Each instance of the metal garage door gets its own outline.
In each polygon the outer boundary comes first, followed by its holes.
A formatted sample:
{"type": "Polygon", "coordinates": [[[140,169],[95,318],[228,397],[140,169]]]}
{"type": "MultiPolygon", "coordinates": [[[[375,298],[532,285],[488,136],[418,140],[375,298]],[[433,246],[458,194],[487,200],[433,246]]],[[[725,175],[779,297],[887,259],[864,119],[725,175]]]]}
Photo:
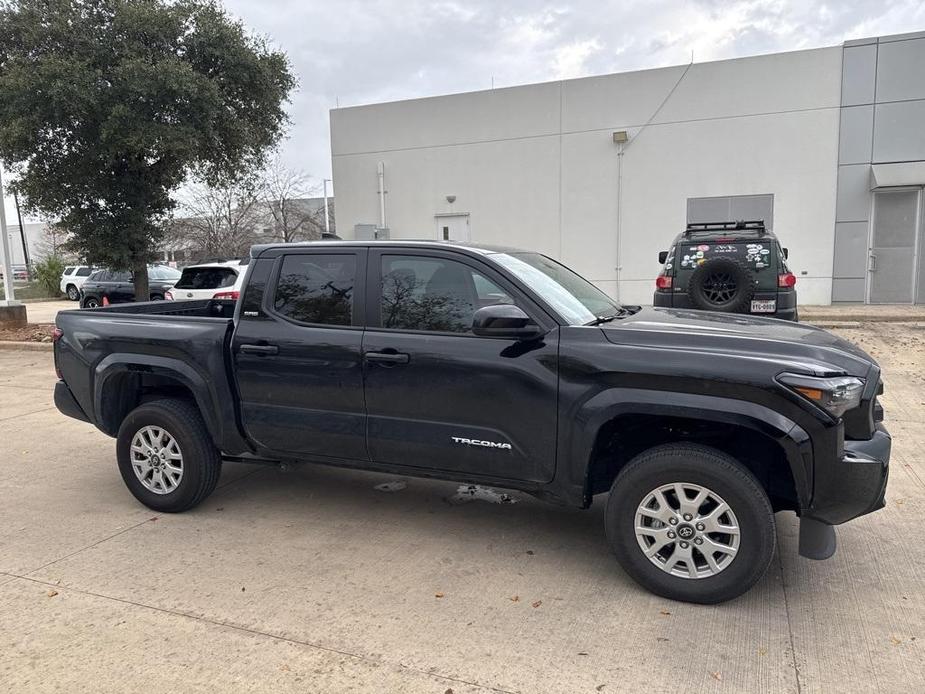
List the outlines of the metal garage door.
{"type": "Polygon", "coordinates": [[[760,195],[751,195],[689,198],[687,202],[687,223],[693,223],[744,220],[764,220],[767,229],[773,229],[773,194],[762,194],[760,195]]]}

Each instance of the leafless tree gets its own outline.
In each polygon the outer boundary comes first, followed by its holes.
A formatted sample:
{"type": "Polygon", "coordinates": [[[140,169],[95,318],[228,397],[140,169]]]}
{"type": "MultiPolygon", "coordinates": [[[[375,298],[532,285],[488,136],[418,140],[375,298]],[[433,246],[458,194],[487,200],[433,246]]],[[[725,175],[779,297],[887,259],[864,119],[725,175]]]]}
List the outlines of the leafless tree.
{"type": "MultiPolygon", "coordinates": [[[[310,200],[322,197],[323,193],[322,185],[313,182],[307,174],[287,168],[277,155],[264,172],[261,190],[261,199],[270,223],[272,240],[287,242],[319,239],[325,228],[324,221],[324,205],[311,204],[310,200]]],[[[329,205],[329,211],[333,214],[333,205],[329,205]]],[[[333,231],[333,217],[330,218],[333,231]]]]}
{"type": "Polygon", "coordinates": [[[58,222],[46,221],[39,240],[35,244],[34,260],[41,260],[52,257],[59,258],[65,262],[72,262],[76,260],[76,256],[69,250],[67,243],[69,239],[69,234],[58,222]]]}
{"type": "Polygon", "coordinates": [[[181,216],[174,217],[169,223],[168,244],[174,248],[185,250],[193,256],[206,257],[242,257],[258,239],[258,234],[263,222],[257,185],[251,179],[219,187],[211,187],[202,183],[194,184],[180,202],[181,216]]]}

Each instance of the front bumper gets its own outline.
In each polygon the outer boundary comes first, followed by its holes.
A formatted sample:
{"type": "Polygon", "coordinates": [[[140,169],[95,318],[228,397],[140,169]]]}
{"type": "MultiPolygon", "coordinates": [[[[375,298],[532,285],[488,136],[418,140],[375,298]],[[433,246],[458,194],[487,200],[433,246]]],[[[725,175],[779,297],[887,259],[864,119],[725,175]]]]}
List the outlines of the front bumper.
{"type": "Polygon", "coordinates": [[[833,526],[872,512],[884,507],[891,449],[891,437],[883,425],[878,423],[871,440],[846,440],[840,460],[836,461],[838,472],[823,484],[818,480],[811,508],[804,511],[801,517],[799,551],[802,556],[814,559],[826,559],[834,554],[836,543],[833,526]]]}

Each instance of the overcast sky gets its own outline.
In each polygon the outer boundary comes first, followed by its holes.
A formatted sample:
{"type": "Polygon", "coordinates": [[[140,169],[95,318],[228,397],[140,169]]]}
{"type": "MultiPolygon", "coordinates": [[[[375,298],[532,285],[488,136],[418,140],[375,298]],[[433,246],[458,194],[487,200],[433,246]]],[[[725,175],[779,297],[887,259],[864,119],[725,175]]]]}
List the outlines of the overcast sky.
{"type": "Polygon", "coordinates": [[[224,0],[227,9],[288,54],[300,82],[290,107],[292,130],[283,147],[285,163],[319,178],[330,177],[329,108],[491,88],[537,82],[686,63],[693,57],[696,62],[840,44],[846,39],[925,30],[925,4],[920,0],[836,0],[828,3],[809,0],[564,0],[552,3],[509,0],[467,2],[450,0],[224,0]]]}

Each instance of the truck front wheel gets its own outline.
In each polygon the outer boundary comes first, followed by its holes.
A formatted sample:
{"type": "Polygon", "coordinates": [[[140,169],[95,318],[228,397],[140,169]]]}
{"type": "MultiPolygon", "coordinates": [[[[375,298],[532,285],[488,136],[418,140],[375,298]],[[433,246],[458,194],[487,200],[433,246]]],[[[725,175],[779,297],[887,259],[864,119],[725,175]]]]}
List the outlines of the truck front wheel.
{"type": "Polygon", "coordinates": [[[194,507],[206,498],[216,487],[221,469],[221,458],[196,407],[186,401],[177,399],[162,399],[143,404],[129,413],[121,425],[117,439],[117,459],[120,472],[128,489],[141,503],[158,512],[181,512],[194,507]]]}
{"type": "Polygon", "coordinates": [[[765,491],[751,472],[729,455],[715,449],[696,444],[676,443],[656,447],[639,454],[622,469],[613,484],[605,512],[605,527],[607,536],[622,567],[635,581],[656,594],[680,601],[710,604],[729,600],[747,591],[763,576],[773,556],[776,542],[774,515],[765,491]]]}

